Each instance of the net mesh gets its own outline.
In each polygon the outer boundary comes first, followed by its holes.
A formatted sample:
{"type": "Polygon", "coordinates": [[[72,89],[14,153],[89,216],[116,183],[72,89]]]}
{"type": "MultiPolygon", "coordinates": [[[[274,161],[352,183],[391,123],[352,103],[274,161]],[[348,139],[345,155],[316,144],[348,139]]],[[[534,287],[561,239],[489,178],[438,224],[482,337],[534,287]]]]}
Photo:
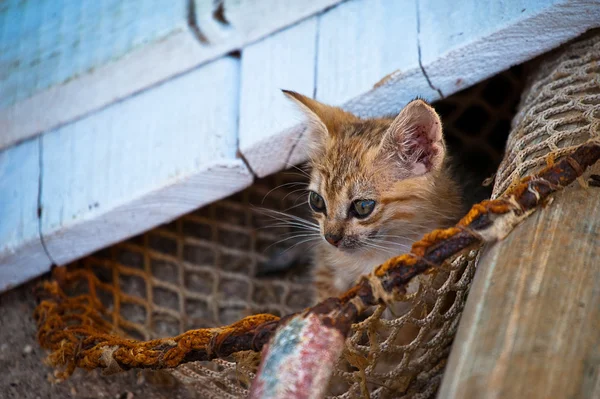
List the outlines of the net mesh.
{"type": "Polygon", "coordinates": [[[494,198],[499,196],[523,177],[531,174],[546,165],[548,157],[555,158],[571,153],[576,147],[590,140],[600,140],[600,36],[597,30],[588,33],[578,41],[545,57],[535,72],[531,74],[517,114],[513,122],[514,127],[507,143],[507,152],[498,170],[493,193],[494,198]]]}
{"type": "MultiPolygon", "coordinates": [[[[68,292],[71,297],[82,295],[99,299],[103,306],[103,332],[140,339],[174,336],[190,329],[220,326],[254,313],[289,314],[311,305],[312,294],[306,264],[264,276],[263,271],[273,269],[273,259],[285,256],[285,249],[300,242],[276,242],[293,230],[269,227],[273,222],[252,205],[302,215],[304,197],[293,189],[300,176],[288,173],[281,173],[258,182],[245,191],[81,260],[69,267],[69,274],[82,269],[94,274],[95,279],[74,278],[68,292]]],[[[422,279],[418,293],[404,299],[411,306],[405,314],[383,318],[383,306],[352,327],[343,356],[338,360],[330,388],[330,396],[344,398],[368,395],[373,398],[394,397],[428,398],[434,395],[438,387],[474,271],[477,254],[474,250],[446,265],[445,270],[422,279]]],[[[598,77],[599,41],[598,37],[587,39],[554,56],[539,69],[522,100],[522,109],[517,116],[505,159],[498,171],[494,192],[496,196],[519,178],[530,174],[534,168],[545,163],[547,154],[564,152],[598,135],[600,114],[598,103],[600,88],[598,77]]],[[[497,166],[521,89],[521,69],[514,69],[435,104],[443,119],[450,148],[458,148],[469,169],[491,174],[497,166]]],[[[258,365],[259,355],[253,352],[239,352],[226,359],[183,364],[170,372],[202,397],[211,398],[245,397],[258,365]]]]}

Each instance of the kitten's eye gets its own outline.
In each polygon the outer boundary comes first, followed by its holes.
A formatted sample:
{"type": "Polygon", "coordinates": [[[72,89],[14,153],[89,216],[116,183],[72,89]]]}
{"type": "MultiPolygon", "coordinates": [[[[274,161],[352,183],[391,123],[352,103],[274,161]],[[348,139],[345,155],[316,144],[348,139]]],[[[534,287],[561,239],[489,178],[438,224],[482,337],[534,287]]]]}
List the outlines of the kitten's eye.
{"type": "Polygon", "coordinates": [[[375,200],[357,200],[353,202],[353,211],[354,215],[358,218],[364,218],[371,214],[376,204],[375,200]]]}
{"type": "Polygon", "coordinates": [[[309,195],[309,204],[313,211],[320,213],[324,213],[326,208],[324,199],[318,194],[314,192],[311,191],[309,195]]]}

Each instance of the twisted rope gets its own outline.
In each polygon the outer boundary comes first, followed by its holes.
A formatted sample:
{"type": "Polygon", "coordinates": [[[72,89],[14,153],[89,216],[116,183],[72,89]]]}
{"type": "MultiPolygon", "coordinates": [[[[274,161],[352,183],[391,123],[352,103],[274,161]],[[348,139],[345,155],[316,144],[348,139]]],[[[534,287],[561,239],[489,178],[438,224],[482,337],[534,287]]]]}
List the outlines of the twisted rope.
{"type": "MultiPolygon", "coordinates": [[[[38,291],[41,300],[34,314],[38,328],[38,341],[43,348],[50,351],[48,362],[60,370],[57,377],[66,378],[77,368],[89,369],[101,368],[108,373],[137,368],[172,368],[187,362],[227,357],[235,352],[247,350],[261,351],[279,327],[282,332],[296,320],[305,320],[321,334],[333,334],[334,338],[343,342],[351,326],[362,312],[374,305],[393,302],[397,296],[405,293],[405,287],[412,278],[440,266],[446,261],[468,250],[504,237],[539,206],[545,204],[551,194],[569,185],[600,158],[600,142],[590,141],[556,163],[549,159],[549,165],[534,176],[523,179],[499,199],[484,201],[475,205],[457,225],[448,229],[435,230],[414,243],[410,253],[392,258],[361,279],[357,285],[338,298],[331,298],[298,314],[281,318],[268,314],[250,316],[228,326],[188,331],[176,337],[144,341],[123,338],[117,335],[114,326],[106,320],[108,313],[96,296],[94,287],[101,284],[96,276],[88,270],[69,271],[65,268],[55,268],[53,281],[43,283],[38,291]],[[89,294],[68,297],[63,289],[75,280],[88,280],[89,294]]],[[[255,382],[253,393],[266,387],[264,374],[260,373],[255,382]]],[[[267,351],[261,365],[261,371],[269,365],[271,351],[267,351]]],[[[334,368],[326,362],[320,362],[315,367],[328,368],[329,372],[334,368]]],[[[332,344],[329,350],[338,352],[341,346],[332,344]]]]}

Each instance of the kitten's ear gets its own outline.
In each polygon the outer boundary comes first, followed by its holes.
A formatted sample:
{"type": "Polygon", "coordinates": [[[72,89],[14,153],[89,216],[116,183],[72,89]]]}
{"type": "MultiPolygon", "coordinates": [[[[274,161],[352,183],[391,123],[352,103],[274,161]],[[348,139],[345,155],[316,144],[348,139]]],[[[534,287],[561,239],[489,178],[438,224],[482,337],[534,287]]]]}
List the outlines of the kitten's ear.
{"type": "Polygon", "coordinates": [[[399,161],[402,168],[411,175],[422,175],[431,171],[440,169],[443,163],[445,155],[445,145],[443,140],[441,120],[435,110],[423,100],[418,99],[409,103],[394,120],[385,135],[381,145],[381,150],[387,158],[399,161]]]}
{"type": "Polygon", "coordinates": [[[320,135],[324,137],[327,135],[334,136],[340,131],[340,127],[345,123],[357,120],[358,118],[351,114],[342,110],[342,109],[324,104],[296,92],[287,90],[281,90],[286,96],[298,105],[308,119],[311,129],[313,135],[320,135]]]}

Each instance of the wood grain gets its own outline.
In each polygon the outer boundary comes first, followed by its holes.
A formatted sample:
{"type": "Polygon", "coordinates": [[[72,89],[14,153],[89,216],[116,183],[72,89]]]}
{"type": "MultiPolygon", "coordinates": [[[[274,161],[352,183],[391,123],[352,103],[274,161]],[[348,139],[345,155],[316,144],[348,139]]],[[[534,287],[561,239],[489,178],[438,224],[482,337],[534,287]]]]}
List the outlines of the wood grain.
{"type": "Polygon", "coordinates": [[[418,0],[419,14],[421,57],[422,64],[433,86],[447,96],[472,85],[514,65],[522,63],[548,51],[578,36],[589,29],[600,26],[600,0],[500,0],[486,1],[472,0],[453,2],[441,0],[418,0]]]}
{"type": "Polygon", "coordinates": [[[303,120],[303,116],[296,106],[282,93],[281,89],[294,90],[310,97],[314,94],[317,26],[317,18],[313,17],[251,45],[243,50],[241,61],[240,130],[239,147],[256,176],[262,177],[286,168],[287,158],[297,142],[298,136],[304,129],[300,124],[303,120]]]}
{"type": "Polygon", "coordinates": [[[379,116],[391,113],[396,113],[409,101],[419,95],[431,100],[437,99],[437,93],[431,90],[419,67],[418,52],[416,3],[411,1],[377,0],[353,0],[340,5],[322,14],[319,23],[317,79],[317,100],[334,105],[342,105],[370,91],[383,88],[392,77],[409,76],[416,74],[417,79],[408,84],[395,86],[395,94],[391,96],[379,96],[371,99],[370,104],[364,101],[350,103],[350,110],[362,116],[379,116]]]}
{"type": "Polygon", "coordinates": [[[344,0],[223,0],[219,2],[214,2],[203,0],[193,0],[195,5],[195,12],[197,24],[207,42],[211,45],[227,43],[238,48],[278,31],[337,4],[344,0]],[[214,3],[220,3],[221,7],[215,8],[214,3]]]}
{"type": "Polygon", "coordinates": [[[51,263],[45,252],[40,239],[38,216],[38,188],[40,175],[39,160],[39,139],[34,139],[0,152],[0,292],[27,279],[47,271],[51,263]]]}
{"type": "Polygon", "coordinates": [[[226,57],[125,101],[120,102],[93,115],[42,136],[42,233],[52,259],[58,264],[62,264],[171,220],[194,209],[243,189],[252,182],[252,176],[241,160],[236,158],[239,71],[239,59],[226,57]]]}
{"type": "MultiPolygon", "coordinates": [[[[418,96],[431,100],[439,98],[438,93],[430,87],[419,66],[416,3],[411,1],[379,0],[355,0],[345,2],[319,15],[317,50],[316,81],[316,99],[328,104],[337,105],[362,117],[384,116],[396,114],[411,100],[418,96]]],[[[306,139],[303,135],[289,158],[289,163],[297,164],[306,160],[306,139]]]]}
{"type": "Polygon", "coordinates": [[[0,149],[76,120],[118,101],[229,53],[337,3],[342,0],[269,0],[249,1],[233,0],[224,2],[225,23],[216,19],[214,2],[202,0],[127,0],[85,1],[75,2],[48,0],[33,1],[7,0],[0,5],[0,123],[3,131],[0,135],[0,149]]]}
{"type": "MultiPolygon", "coordinates": [[[[480,260],[438,397],[445,398],[600,398],[600,216],[600,189],[591,187],[587,189],[575,184],[555,196],[553,205],[537,212],[514,230],[506,239],[487,248],[480,260]]],[[[596,164],[591,173],[600,173],[600,166],[596,164]]]]}

